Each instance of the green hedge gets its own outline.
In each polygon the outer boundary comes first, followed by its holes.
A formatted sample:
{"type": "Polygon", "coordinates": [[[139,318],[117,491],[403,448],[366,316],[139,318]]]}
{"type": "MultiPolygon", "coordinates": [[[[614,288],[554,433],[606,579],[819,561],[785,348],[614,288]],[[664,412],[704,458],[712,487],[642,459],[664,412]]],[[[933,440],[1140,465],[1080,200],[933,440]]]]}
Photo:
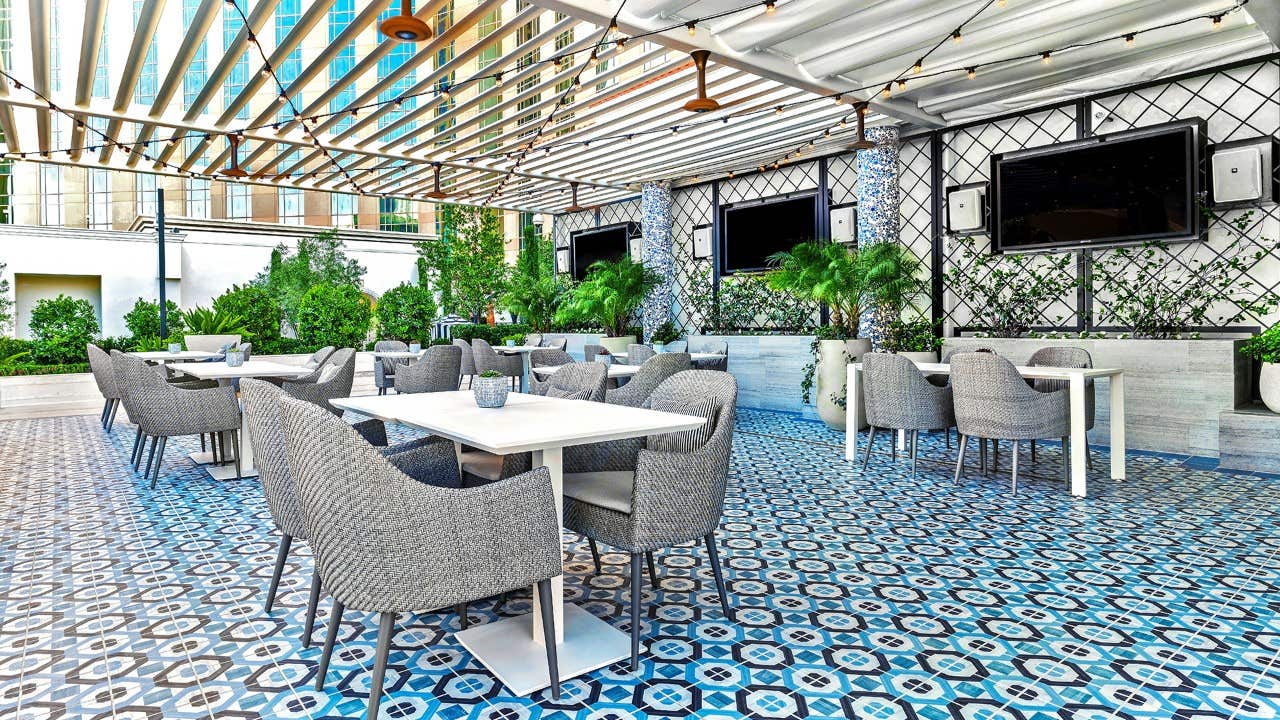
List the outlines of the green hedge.
{"type": "Polygon", "coordinates": [[[530,326],[524,323],[494,324],[460,324],[451,326],[451,337],[455,339],[461,339],[469,341],[476,338],[484,339],[491,345],[502,345],[504,336],[515,334],[527,334],[531,332],[530,326]]]}
{"type": "Polygon", "coordinates": [[[28,364],[0,365],[0,377],[17,376],[28,376],[62,374],[85,373],[90,371],[88,363],[71,363],[67,364],[50,364],[46,365],[28,364]]]}

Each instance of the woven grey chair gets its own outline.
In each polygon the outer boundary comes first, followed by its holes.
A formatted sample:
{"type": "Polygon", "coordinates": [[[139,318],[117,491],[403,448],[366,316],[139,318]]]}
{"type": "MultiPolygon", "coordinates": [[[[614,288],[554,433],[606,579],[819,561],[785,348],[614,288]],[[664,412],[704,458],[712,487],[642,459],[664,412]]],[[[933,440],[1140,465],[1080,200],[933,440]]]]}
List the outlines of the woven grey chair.
{"type": "Polygon", "coordinates": [[[559,698],[559,678],[550,579],[561,574],[560,532],[549,472],[543,468],[479,488],[442,489],[413,481],[368,445],[342,421],[309,404],[285,399],[282,408],[287,454],[304,517],[313,518],[308,527],[317,569],[334,603],[316,678],[317,691],[322,690],[343,614],[347,608],[379,614],[379,626],[366,718],[376,720],[397,613],[436,610],[535,585],[539,596],[552,697],[559,698]]]}
{"type": "Polygon", "coordinates": [[[611,362],[612,358],[611,354],[602,346],[597,344],[584,344],[584,362],[602,362],[607,363],[611,362]]]}
{"type": "Polygon", "coordinates": [[[652,347],[642,344],[629,344],[627,352],[627,364],[632,365],[640,365],[657,354],[652,347]]]}
{"type": "MultiPolygon", "coordinates": [[[[959,352],[975,352],[993,354],[997,354],[994,349],[987,347],[980,346],[970,349],[951,349],[942,356],[941,361],[944,364],[950,364],[950,359],[959,352]]],[[[931,384],[939,387],[948,386],[951,381],[950,376],[945,374],[931,374],[926,377],[931,384]]]]}
{"type": "Polygon", "coordinates": [[[463,355],[461,349],[453,345],[437,345],[429,347],[423,357],[413,364],[399,367],[394,379],[395,388],[398,393],[422,393],[459,390],[463,355]]]}
{"type": "Polygon", "coordinates": [[[477,375],[492,370],[500,373],[514,381],[523,376],[523,360],[517,355],[499,355],[486,340],[475,337],[472,341],[472,351],[477,375]]]}
{"type": "MultiPolygon", "coordinates": [[[[130,399],[125,408],[140,430],[138,442],[144,442],[147,436],[152,440],[144,476],[151,475],[150,488],[156,486],[168,438],[172,437],[208,433],[231,433],[231,448],[239,447],[238,435],[241,424],[240,408],[233,389],[229,386],[192,390],[185,389],[165,381],[141,359],[113,350],[111,356],[117,387],[130,399]]],[[[238,480],[240,476],[240,459],[237,453],[234,459],[238,480]]],[[[139,451],[135,466],[142,456],[139,451]]]]}
{"type": "Polygon", "coordinates": [[[955,425],[951,388],[932,386],[914,363],[902,356],[884,353],[869,353],[863,356],[864,402],[869,431],[863,466],[864,472],[868,465],[877,430],[882,429],[889,430],[891,444],[896,443],[893,430],[909,430],[911,468],[912,478],[916,475],[918,436],[920,430],[948,429],[955,425]]]}
{"type": "Polygon", "coordinates": [[[688,344],[687,340],[677,340],[667,343],[665,343],[664,348],[666,352],[678,353],[687,352],[688,344]]]}
{"type": "Polygon", "coordinates": [[[530,392],[536,394],[543,394],[547,381],[540,379],[538,373],[532,370],[541,367],[558,367],[576,362],[566,351],[550,348],[531,351],[530,356],[531,377],[530,382],[531,386],[530,392]]]}
{"type": "Polygon", "coordinates": [[[721,340],[703,340],[695,348],[691,347],[690,352],[712,353],[724,356],[719,359],[695,361],[694,365],[700,369],[727,371],[728,355],[728,342],[721,340]]]}
{"type": "MultiPolygon", "coordinates": [[[[598,363],[573,363],[561,367],[545,381],[539,384],[538,394],[597,402],[604,402],[608,366],[598,363]]],[[[531,468],[531,454],[527,452],[504,455],[498,455],[475,449],[464,449],[460,454],[461,465],[465,476],[472,476],[482,483],[492,482],[526,472],[531,468]]]]}
{"type": "Polygon", "coordinates": [[[729,373],[693,370],[671,376],[653,392],[650,404],[656,409],[677,409],[690,414],[703,410],[714,426],[644,439],[644,448],[633,454],[633,446],[617,444],[612,458],[602,458],[604,467],[585,473],[564,474],[564,526],[595,541],[626,551],[631,555],[631,609],[632,671],[638,667],[640,627],[641,556],[651,551],[701,539],[706,545],[722,609],[731,617],[714,537],[723,511],[736,409],[737,383],[729,373]],[[604,469],[609,466],[624,468],[615,472],[604,469]]]}
{"type": "Polygon", "coordinates": [[[526,345],[535,346],[541,346],[543,339],[543,335],[540,333],[530,333],[525,335],[524,341],[526,345]]]}
{"type": "Polygon", "coordinates": [[[319,371],[325,362],[335,351],[334,346],[326,346],[314,352],[304,363],[301,367],[315,371],[308,376],[299,378],[283,377],[268,377],[258,378],[275,385],[280,386],[289,381],[300,382],[314,382],[319,375],[319,371]]]}
{"type": "MultiPolygon", "coordinates": [[[[286,453],[280,403],[287,395],[271,383],[247,379],[243,382],[243,392],[245,424],[255,451],[260,480],[274,524],[281,537],[264,607],[266,613],[272,611],[279,584],[292,544],[296,540],[308,541],[310,534],[297,500],[294,481],[286,453]]],[[[460,487],[455,451],[451,443],[442,439],[423,439],[379,449],[391,462],[415,480],[440,487],[460,487]]],[[[303,647],[310,646],[321,588],[320,575],[313,570],[303,635],[303,647]]]]}
{"type": "Polygon", "coordinates": [[[549,336],[543,336],[540,346],[547,348],[564,351],[567,347],[567,338],[560,336],[555,337],[549,336]]]}
{"type": "Polygon", "coordinates": [[[343,411],[333,407],[328,401],[332,399],[350,397],[354,379],[356,351],[350,348],[342,348],[333,353],[318,367],[310,374],[296,380],[285,381],[281,386],[283,390],[295,398],[313,403],[340,417],[343,411]],[[337,373],[324,382],[319,381],[324,375],[327,367],[338,367],[337,373]]]}
{"type": "Polygon", "coordinates": [[[657,354],[645,361],[635,375],[623,387],[607,390],[605,402],[612,404],[639,407],[643,406],[657,387],[668,378],[680,372],[691,369],[690,357],[688,353],[673,352],[657,354]]]}
{"type": "Polygon", "coordinates": [[[111,431],[121,399],[121,394],[117,387],[114,371],[110,355],[94,344],[89,342],[86,347],[90,368],[96,384],[104,399],[104,405],[101,415],[101,423],[106,430],[111,431]]]}
{"type": "Polygon", "coordinates": [[[1067,453],[1069,429],[1067,389],[1043,393],[1029,387],[1013,365],[1006,359],[991,353],[957,353],[951,358],[953,398],[957,426],[961,439],[955,477],[958,483],[962,473],[967,440],[971,437],[996,440],[1005,439],[1013,441],[1012,464],[1012,490],[1016,495],[1019,441],[1060,437],[1064,451],[1062,467],[1064,479],[1067,473],[1067,453]]]}
{"type": "MultiPolygon", "coordinates": [[[[1066,346],[1051,346],[1036,350],[1029,359],[1027,366],[1038,366],[1076,368],[1093,368],[1091,354],[1086,349],[1066,346]]],[[[1095,427],[1096,413],[1096,391],[1093,379],[1087,379],[1085,387],[1085,400],[1086,430],[1091,430],[1095,427]]],[[[1034,389],[1041,392],[1052,392],[1069,389],[1069,380],[1037,379],[1030,384],[1034,389]]],[[[1085,445],[1087,468],[1092,469],[1092,454],[1089,448],[1086,435],[1085,445]]],[[[1034,439],[1030,442],[1031,452],[1031,460],[1035,463],[1036,453],[1036,443],[1034,439]]]]}
{"type": "MultiPolygon", "coordinates": [[[[407,360],[391,358],[374,359],[374,381],[379,395],[385,395],[388,388],[395,388],[396,373],[399,369],[408,364],[407,360]]],[[[408,344],[397,340],[381,340],[374,343],[374,352],[403,352],[408,351],[408,344]]]]}
{"type": "Polygon", "coordinates": [[[471,346],[466,340],[459,339],[455,339],[452,344],[462,351],[461,368],[461,375],[467,379],[468,389],[471,385],[474,377],[477,374],[471,346]]]}

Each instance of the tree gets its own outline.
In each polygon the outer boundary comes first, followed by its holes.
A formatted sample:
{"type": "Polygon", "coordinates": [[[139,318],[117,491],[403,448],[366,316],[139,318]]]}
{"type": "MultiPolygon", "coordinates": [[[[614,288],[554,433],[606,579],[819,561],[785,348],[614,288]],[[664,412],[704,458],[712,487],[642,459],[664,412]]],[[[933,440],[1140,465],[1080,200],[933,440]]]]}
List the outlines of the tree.
{"type": "Polygon", "coordinates": [[[371,319],[371,308],[367,297],[354,285],[317,284],[308,290],[299,303],[297,331],[298,337],[305,345],[317,347],[327,346],[363,348],[371,319]]]}
{"type": "Polygon", "coordinates": [[[0,332],[3,332],[12,327],[13,315],[12,313],[13,301],[10,296],[10,290],[11,286],[9,280],[3,277],[7,266],[5,263],[0,263],[0,332]]]}
{"type": "Polygon", "coordinates": [[[534,226],[525,226],[523,233],[523,245],[508,286],[508,290],[502,298],[503,306],[531,326],[534,332],[547,332],[551,330],[555,315],[565,295],[565,288],[558,282],[554,272],[554,247],[548,238],[537,236],[534,226]]]}
{"type": "Polygon", "coordinates": [[[213,300],[212,308],[216,314],[242,317],[246,329],[252,336],[255,350],[261,354],[273,354],[278,347],[281,334],[282,309],[276,297],[261,286],[251,285],[235,285],[213,300]]]}
{"type": "MultiPolygon", "coordinates": [[[[151,301],[138,297],[132,309],[124,317],[125,324],[135,342],[143,339],[160,338],[160,330],[159,307],[158,301],[151,301]]],[[[170,300],[166,300],[166,328],[170,336],[181,336],[184,330],[183,317],[179,312],[177,304],[170,300]]]]}
{"type": "Polygon", "coordinates": [[[419,252],[427,262],[432,284],[445,311],[479,320],[506,290],[508,268],[505,263],[501,215],[496,210],[446,204],[442,209],[442,237],[418,243],[419,252]]]}
{"type": "Polygon", "coordinates": [[[405,283],[386,291],[380,299],[374,312],[378,321],[379,337],[407,342],[420,342],[429,340],[432,333],[432,325],[437,313],[437,307],[431,290],[427,287],[405,283]]]}
{"type": "Polygon", "coordinates": [[[303,297],[313,286],[324,284],[339,286],[347,285],[360,287],[366,269],[355,260],[347,257],[336,231],[331,229],[300,240],[293,251],[283,242],[273,250],[271,262],[254,280],[253,284],[264,289],[276,299],[290,325],[297,328],[299,308],[303,297]]]}
{"type": "Polygon", "coordinates": [[[38,363],[55,364],[85,362],[88,343],[94,339],[100,330],[93,306],[86,299],[74,299],[60,293],[56,298],[45,298],[37,301],[31,312],[30,329],[33,340],[31,355],[38,363]]]}

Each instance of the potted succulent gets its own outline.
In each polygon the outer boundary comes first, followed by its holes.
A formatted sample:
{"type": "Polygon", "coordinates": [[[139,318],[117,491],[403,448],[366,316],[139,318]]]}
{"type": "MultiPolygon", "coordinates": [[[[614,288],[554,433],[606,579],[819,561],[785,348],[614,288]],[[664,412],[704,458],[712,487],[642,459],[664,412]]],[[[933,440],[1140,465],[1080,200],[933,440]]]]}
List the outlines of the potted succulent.
{"type": "Polygon", "coordinates": [[[494,370],[486,370],[475,378],[473,384],[473,392],[477,406],[483,408],[499,408],[504,406],[508,398],[510,378],[494,370]]]}
{"type": "Polygon", "coordinates": [[[650,268],[625,257],[615,261],[599,261],[591,265],[585,279],[574,288],[556,314],[556,321],[567,325],[584,324],[596,325],[604,329],[606,337],[600,339],[598,343],[611,353],[625,353],[628,345],[636,342],[636,336],[628,332],[633,318],[642,305],[649,291],[662,282],[662,278],[650,268]]]}
{"type": "Polygon", "coordinates": [[[226,364],[230,367],[239,367],[243,365],[245,361],[245,357],[243,349],[239,346],[232,346],[227,349],[225,353],[225,358],[226,364]]]}
{"type": "Polygon", "coordinates": [[[886,328],[882,344],[883,350],[904,356],[916,362],[938,362],[938,350],[942,344],[942,338],[935,333],[934,324],[926,320],[908,321],[896,320],[886,328]]]}
{"type": "Polygon", "coordinates": [[[508,334],[503,337],[504,344],[510,348],[523,343],[525,339],[525,335],[521,334],[508,334]]]}
{"type": "Polygon", "coordinates": [[[1280,413],[1280,324],[1276,324],[1264,332],[1246,341],[1241,347],[1242,354],[1262,363],[1258,384],[1260,396],[1268,409],[1275,413],[1280,413]]]}
{"type": "Polygon", "coordinates": [[[815,361],[806,366],[802,389],[807,403],[816,378],[816,398],[819,417],[831,428],[844,430],[846,419],[845,405],[847,364],[858,360],[871,349],[871,341],[860,336],[862,314],[870,307],[879,307],[884,315],[897,314],[917,284],[915,277],[919,263],[904,247],[896,243],[872,243],[861,248],[823,241],[809,241],[769,257],[773,267],[768,276],[768,285],[772,290],[787,292],[799,298],[826,305],[830,312],[830,325],[819,328],[812,346],[815,361]]]}

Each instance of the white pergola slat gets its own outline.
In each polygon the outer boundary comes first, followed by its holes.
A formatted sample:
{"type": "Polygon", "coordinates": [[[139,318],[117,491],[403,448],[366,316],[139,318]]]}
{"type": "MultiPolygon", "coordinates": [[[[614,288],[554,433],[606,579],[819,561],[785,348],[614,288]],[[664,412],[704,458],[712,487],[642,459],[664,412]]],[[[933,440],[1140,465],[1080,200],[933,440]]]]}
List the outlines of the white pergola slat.
{"type": "Polygon", "coordinates": [[[277,0],[241,0],[249,22],[228,38],[223,23],[238,18],[224,0],[202,0],[184,26],[180,7],[165,0],[143,0],[126,41],[105,0],[84,0],[84,14],[61,12],[57,38],[79,53],[56,90],[51,83],[50,0],[28,0],[13,17],[26,28],[30,59],[2,69],[80,121],[94,120],[129,150],[123,154],[78,124],[53,148],[52,122],[67,123],[31,92],[0,81],[0,123],[11,153],[54,153],[32,159],[100,168],[216,175],[229,161],[227,133],[242,132],[240,164],[253,174],[246,182],[349,193],[345,170],[366,193],[419,199],[432,188],[436,163],[451,201],[556,212],[569,202],[568,183],[578,182],[580,203],[590,205],[628,197],[643,180],[687,180],[772,164],[804,148],[807,155],[842,149],[851,140],[854,103],[870,102],[869,122],[935,127],[1085,94],[1124,83],[1273,52],[1280,13],[1258,0],[1228,14],[1217,31],[1204,21],[1145,33],[1133,48],[1119,41],[1069,48],[1199,14],[1228,11],[1231,0],[1010,0],[1003,7],[981,0],[882,0],[873,3],[780,0],[773,14],[749,0],[500,0],[419,0],[414,14],[434,27],[443,11],[451,20],[389,71],[386,61],[401,45],[376,33],[377,18],[393,7],[390,0],[360,0],[346,26],[332,27],[333,0],[311,0],[276,43],[277,0]],[[111,98],[90,97],[104,34],[128,51],[111,98]],[[706,84],[722,109],[699,115],[681,109],[694,90],[694,69],[687,53],[696,47],[712,50],[706,84]],[[284,89],[310,130],[291,116],[250,35],[275,69],[299,52],[302,66],[284,89]],[[156,100],[144,107],[134,101],[146,56],[160,45],[156,100]],[[597,47],[599,68],[587,59],[616,13],[622,36],[646,34],[620,47],[611,41],[597,47]],[[187,73],[203,42],[205,67],[198,93],[182,92],[187,73]],[[943,41],[918,76],[909,72],[913,63],[976,13],[959,42],[943,41]],[[962,69],[1048,50],[1057,50],[1048,66],[1033,58],[984,67],[970,80],[962,69]],[[354,42],[358,53],[349,71],[333,78],[330,63],[354,42]],[[250,71],[235,94],[224,90],[245,57],[250,71]],[[908,86],[882,98],[878,86],[904,73],[908,86]],[[394,91],[407,100],[402,108],[382,103],[394,91]],[[501,71],[503,84],[473,80],[501,71]],[[699,20],[692,38],[684,24],[699,20]],[[436,92],[447,83],[451,98],[436,92]],[[249,121],[235,118],[250,107],[249,121]]]}

